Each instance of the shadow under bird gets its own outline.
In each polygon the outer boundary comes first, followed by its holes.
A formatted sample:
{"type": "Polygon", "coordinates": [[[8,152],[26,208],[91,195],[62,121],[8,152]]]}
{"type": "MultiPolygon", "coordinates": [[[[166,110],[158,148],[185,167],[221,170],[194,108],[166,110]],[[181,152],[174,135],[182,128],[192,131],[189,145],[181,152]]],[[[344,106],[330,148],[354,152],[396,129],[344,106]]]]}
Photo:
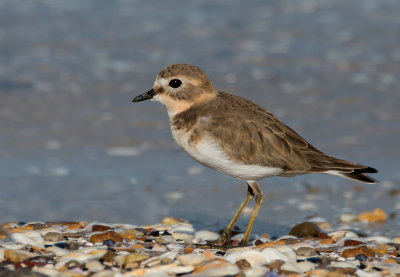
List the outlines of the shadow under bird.
{"type": "Polygon", "coordinates": [[[249,223],[240,243],[241,246],[247,245],[258,213],[263,202],[264,196],[257,181],[270,176],[291,176],[310,173],[322,173],[344,177],[367,183],[373,183],[377,181],[366,174],[378,172],[374,168],[332,157],[315,148],[298,134],[267,110],[244,98],[224,92],[217,91],[208,77],[202,70],[195,66],[186,64],[175,64],[166,67],[158,74],[152,89],[134,98],[132,102],[138,102],[149,99],[158,101],[167,107],[172,134],[175,140],[192,158],[209,167],[236,178],[246,181],[248,185],[246,197],[221,235],[212,245],[229,244],[233,229],[244,209],[254,197],[255,205],[249,223]]]}

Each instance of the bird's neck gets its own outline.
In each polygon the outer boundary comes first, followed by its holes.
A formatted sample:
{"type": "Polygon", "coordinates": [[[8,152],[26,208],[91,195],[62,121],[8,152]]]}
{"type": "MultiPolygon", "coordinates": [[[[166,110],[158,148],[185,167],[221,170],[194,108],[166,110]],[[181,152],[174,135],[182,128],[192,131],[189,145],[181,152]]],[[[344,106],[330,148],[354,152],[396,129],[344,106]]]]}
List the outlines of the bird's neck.
{"type": "Polygon", "coordinates": [[[212,94],[205,94],[197,97],[193,100],[188,101],[182,100],[178,100],[171,98],[169,98],[162,102],[167,108],[170,121],[175,116],[179,114],[189,110],[191,108],[196,105],[201,105],[205,104],[210,101],[216,97],[216,95],[212,94]]]}

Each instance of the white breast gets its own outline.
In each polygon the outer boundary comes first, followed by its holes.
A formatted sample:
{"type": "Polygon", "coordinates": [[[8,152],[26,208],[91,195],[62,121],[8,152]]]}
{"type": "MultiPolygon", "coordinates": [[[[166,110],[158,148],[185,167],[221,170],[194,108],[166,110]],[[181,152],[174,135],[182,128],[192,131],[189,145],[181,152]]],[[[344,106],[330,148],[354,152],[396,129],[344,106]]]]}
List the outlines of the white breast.
{"type": "Polygon", "coordinates": [[[256,165],[248,165],[230,159],[229,157],[216,142],[206,135],[201,138],[201,140],[194,145],[189,143],[190,134],[177,131],[172,129],[173,136],[176,141],[190,156],[199,162],[209,167],[231,176],[248,181],[253,181],[262,179],[271,176],[279,175],[283,171],[281,168],[267,167],[256,165]]]}

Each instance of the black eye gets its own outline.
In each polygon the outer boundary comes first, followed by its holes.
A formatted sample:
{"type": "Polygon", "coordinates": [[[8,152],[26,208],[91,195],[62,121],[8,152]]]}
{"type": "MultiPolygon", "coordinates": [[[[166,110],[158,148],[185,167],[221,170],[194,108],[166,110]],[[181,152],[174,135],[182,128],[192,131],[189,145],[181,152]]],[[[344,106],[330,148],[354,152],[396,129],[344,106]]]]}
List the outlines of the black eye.
{"type": "Polygon", "coordinates": [[[182,82],[178,79],[173,79],[169,82],[169,86],[173,88],[177,88],[181,86],[182,82]]]}

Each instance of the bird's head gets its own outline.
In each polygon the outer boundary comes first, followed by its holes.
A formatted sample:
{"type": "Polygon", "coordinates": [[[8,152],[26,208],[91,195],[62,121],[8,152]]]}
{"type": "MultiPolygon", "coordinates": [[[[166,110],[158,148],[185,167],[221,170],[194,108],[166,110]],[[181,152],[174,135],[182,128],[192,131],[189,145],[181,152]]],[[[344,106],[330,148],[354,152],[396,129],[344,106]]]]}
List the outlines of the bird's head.
{"type": "Polygon", "coordinates": [[[199,68],[195,66],[186,64],[175,64],[166,67],[158,74],[153,87],[151,90],[134,98],[133,102],[143,101],[149,99],[155,100],[160,102],[166,106],[170,115],[174,115],[185,110],[195,104],[204,101],[209,101],[217,95],[217,92],[208,76],[199,68]]]}

